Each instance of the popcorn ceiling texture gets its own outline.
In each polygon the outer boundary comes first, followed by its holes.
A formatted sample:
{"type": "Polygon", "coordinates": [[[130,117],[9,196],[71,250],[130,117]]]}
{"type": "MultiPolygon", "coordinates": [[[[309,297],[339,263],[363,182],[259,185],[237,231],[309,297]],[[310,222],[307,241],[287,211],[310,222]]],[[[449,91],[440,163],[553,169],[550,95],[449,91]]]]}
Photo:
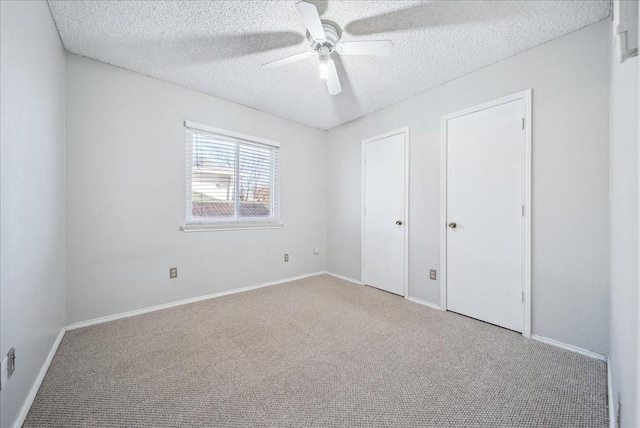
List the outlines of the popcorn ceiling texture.
{"type": "Polygon", "coordinates": [[[323,18],[337,22],[343,29],[342,41],[375,40],[392,40],[396,51],[389,57],[341,57],[333,53],[344,91],[336,96],[328,95],[325,83],[318,76],[316,56],[273,70],[262,70],[261,64],[311,49],[304,36],[305,28],[291,1],[48,1],[65,48],[70,52],[108,63],[320,129],[329,129],[423,92],[441,84],[608,17],[610,9],[609,0],[569,1],[453,1],[431,2],[409,1],[343,1],[315,2],[323,18]]]}

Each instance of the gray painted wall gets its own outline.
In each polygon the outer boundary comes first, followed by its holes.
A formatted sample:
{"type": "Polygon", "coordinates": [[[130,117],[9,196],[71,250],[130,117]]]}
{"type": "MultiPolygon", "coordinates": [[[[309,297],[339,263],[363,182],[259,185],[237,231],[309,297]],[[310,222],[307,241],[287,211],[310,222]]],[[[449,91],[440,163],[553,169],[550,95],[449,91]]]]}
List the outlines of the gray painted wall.
{"type": "Polygon", "coordinates": [[[328,136],[327,176],[328,182],[327,223],[328,271],[356,279],[360,279],[361,205],[361,140],[405,126],[410,126],[409,295],[439,304],[439,282],[428,280],[428,269],[440,267],[439,223],[440,209],[440,119],[444,115],[529,88],[533,89],[532,330],[536,334],[603,354],[608,354],[609,194],[608,99],[609,95],[608,44],[608,22],[595,24],[475,72],[410,99],[329,131],[328,136]]]}
{"type": "Polygon", "coordinates": [[[71,323],[261,283],[325,270],[326,136],[324,132],[96,61],[67,54],[66,143],[67,185],[67,321],[71,323]],[[272,230],[242,230],[184,233],[178,229],[185,221],[185,119],[280,142],[281,216],[285,228],[272,230]],[[178,279],[169,280],[169,267],[178,266],[178,279]],[[283,263],[283,253],[290,253],[290,262],[283,263]],[[320,249],[320,255],[314,255],[313,248],[320,249]]]}
{"type": "MultiPolygon", "coordinates": [[[[640,286],[639,265],[639,230],[640,224],[639,197],[639,127],[640,118],[639,101],[640,79],[639,58],[635,57],[621,64],[618,55],[618,44],[614,42],[611,46],[612,51],[611,62],[611,198],[610,202],[611,228],[611,258],[610,355],[614,408],[619,400],[621,404],[621,427],[640,427],[640,396],[638,391],[640,374],[639,327],[640,318],[639,311],[640,286]]],[[[618,9],[618,1],[613,9],[615,14],[618,9]]],[[[611,32],[612,36],[616,24],[612,24],[611,32]]]]}
{"type": "Polygon", "coordinates": [[[64,325],[65,228],[64,215],[64,87],[65,55],[46,2],[2,2],[0,6],[1,24],[0,114],[1,144],[0,155],[1,161],[0,302],[0,355],[4,357],[11,347],[16,347],[17,369],[0,394],[0,427],[13,426],[56,338],[64,325]]]}

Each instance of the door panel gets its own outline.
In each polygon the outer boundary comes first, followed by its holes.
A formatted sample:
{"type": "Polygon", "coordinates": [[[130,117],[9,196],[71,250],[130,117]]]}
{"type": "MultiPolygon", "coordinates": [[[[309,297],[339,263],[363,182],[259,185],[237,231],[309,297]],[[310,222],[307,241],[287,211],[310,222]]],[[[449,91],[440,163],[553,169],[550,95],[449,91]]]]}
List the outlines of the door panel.
{"type": "Polygon", "coordinates": [[[363,283],[400,295],[404,295],[405,237],[405,161],[404,132],[392,136],[366,143],[365,148],[365,194],[363,283]],[[401,226],[395,223],[401,221],[401,226]]]}
{"type": "Polygon", "coordinates": [[[523,332],[522,278],[523,260],[523,150],[524,136],[522,127],[523,109],[521,100],[508,103],[452,119],[447,121],[447,223],[456,222],[456,228],[447,227],[447,306],[450,310],[517,331],[523,332]]]}

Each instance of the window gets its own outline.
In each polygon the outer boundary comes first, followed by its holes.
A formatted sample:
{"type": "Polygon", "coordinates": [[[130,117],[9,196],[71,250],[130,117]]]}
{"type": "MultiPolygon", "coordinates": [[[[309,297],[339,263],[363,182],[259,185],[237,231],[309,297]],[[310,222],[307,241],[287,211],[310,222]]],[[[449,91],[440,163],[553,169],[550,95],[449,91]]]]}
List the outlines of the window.
{"type": "Polygon", "coordinates": [[[207,229],[206,225],[214,225],[213,229],[222,228],[241,228],[249,226],[262,227],[279,226],[279,193],[278,172],[279,148],[278,144],[261,139],[215,129],[185,121],[187,151],[187,199],[186,203],[187,225],[183,227],[184,231],[207,229]]]}

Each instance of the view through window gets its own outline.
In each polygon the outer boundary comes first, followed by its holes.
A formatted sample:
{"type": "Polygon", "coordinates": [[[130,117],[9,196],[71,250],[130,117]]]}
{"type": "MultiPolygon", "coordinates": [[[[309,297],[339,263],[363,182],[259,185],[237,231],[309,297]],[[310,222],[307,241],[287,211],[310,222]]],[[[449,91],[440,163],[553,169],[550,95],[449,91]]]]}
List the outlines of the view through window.
{"type": "Polygon", "coordinates": [[[189,223],[248,222],[278,221],[278,161],[279,147],[240,139],[192,128],[187,128],[187,219],[189,223]]]}

